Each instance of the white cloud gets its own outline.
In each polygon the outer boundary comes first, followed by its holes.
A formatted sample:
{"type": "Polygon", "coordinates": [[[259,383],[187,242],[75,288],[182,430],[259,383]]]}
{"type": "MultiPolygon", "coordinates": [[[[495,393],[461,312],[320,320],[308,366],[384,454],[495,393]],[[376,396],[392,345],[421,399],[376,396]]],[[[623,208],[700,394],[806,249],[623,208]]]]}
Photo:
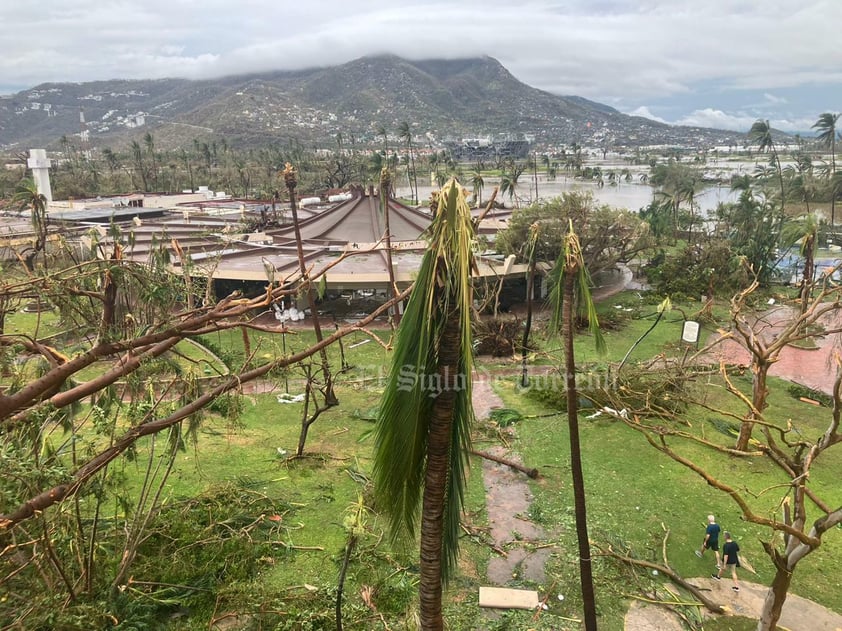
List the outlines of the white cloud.
{"type": "Polygon", "coordinates": [[[772,94],[768,93],[764,93],[764,98],[768,103],[775,104],[786,104],[788,101],[785,97],[778,97],[772,94]]]}
{"type": "MultiPolygon", "coordinates": [[[[519,80],[554,93],[579,95],[626,109],[668,98],[695,99],[690,117],[711,117],[703,107],[728,108],[708,94],[703,102],[700,86],[715,86],[724,91],[759,89],[766,107],[779,108],[787,102],[774,91],[796,87],[808,91],[817,85],[837,85],[838,103],[816,103],[817,110],[842,106],[842,52],[836,31],[842,20],[842,3],[837,0],[742,0],[570,0],[564,3],[535,0],[512,4],[509,0],[391,0],[295,2],[288,0],[123,0],[112,4],[98,0],[41,0],[35,10],[25,2],[0,2],[0,50],[0,79],[4,85],[31,86],[47,81],[82,81],[113,78],[210,77],[239,73],[339,64],[367,54],[389,52],[412,58],[456,57],[488,54],[500,60],[519,80]]],[[[740,119],[739,115],[723,113],[723,120],[740,119]]]]}
{"type": "MultiPolygon", "coordinates": [[[[681,125],[716,128],[747,132],[759,117],[745,112],[727,113],[721,110],[710,108],[696,110],[673,122],[677,125],[681,125]]],[[[787,132],[803,131],[809,129],[815,119],[801,118],[769,118],[770,125],[775,129],[787,132]]]]}
{"type": "Polygon", "coordinates": [[[729,114],[721,110],[710,108],[696,110],[676,121],[675,124],[682,125],[705,127],[743,131],[748,130],[758,117],[743,114],[729,114]]]}
{"type": "Polygon", "coordinates": [[[642,117],[661,123],[668,123],[668,121],[662,118],[655,115],[651,112],[647,106],[641,106],[626,113],[632,116],[638,116],[642,117]]]}

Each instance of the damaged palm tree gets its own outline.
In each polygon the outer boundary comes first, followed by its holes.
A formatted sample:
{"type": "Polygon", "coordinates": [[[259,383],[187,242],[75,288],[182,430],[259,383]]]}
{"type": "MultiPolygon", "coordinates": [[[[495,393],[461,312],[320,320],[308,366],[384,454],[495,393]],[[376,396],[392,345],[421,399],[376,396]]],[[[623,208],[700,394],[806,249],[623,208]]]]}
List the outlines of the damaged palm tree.
{"type": "MultiPolygon", "coordinates": [[[[300,231],[295,192],[297,185],[297,172],[290,163],[286,163],[282,173],[290,198],[290,205],[296,242],[300,273],[307,299],[316,338],[318,344],[322,342],[323,338],[316,305],[313,286],[309,279],[300,231]]],[[[325,404],[330,407],[338,404],[338,400],[334,393],[332,377],[325,347],[320,350],[324,386],[325,404]]]]}
{"type": "Polygon", "coordinates": [[[442,189],[428,235],[429,243],[399,329],[389,381],[382,400],[375,431],[374,478],[378,504],[388,515],[393,538],[414,537],[420,516],[420,601],[421,627],[426,631],[443,629],[441,586],[456,566],[460,514],[463,502],[473,412],[471,396],[472,353],[471,334],[473,250],[475,227],[462,187],[452,178],[442,189]]]}
{"type": "MultiPolygon", "coordinates": [[[[391,292],[396,296],[399,294],[397,287],[395,278],[392,251],[390,221],[390,211],[389,204],[391,196],[392,178],[392,174],[388,167],[383,166],[381,170],[380,175],[380,195],[381,213],[383,217],[385,230],[384,234],[386,250],[386,264],[388,271],[389,284],[391,292]]],[[[394,326],[399,323],[399,309],[396,305],[394,312],[391,312],[390,323],[394,326]]]]}
{"type": "Polygon", "coordinates": [[[579,241],[571,220],[561,253],[556,263],[551,277],[552,287],[550,297],[552,311],[551,332],[561,332],[564,340],[565,372],[565,383],[575,515],[579,553],[580,579],[584,610],[585,630],[593,631],[597,630],[596,608],[592,572],[592,564],[588,534],[584,483],[578,425],[578,395],[575,377],[576,368],[573,343],[575,330],[574,307],[578,310],[579,317],[586,317],[598,351],[605,352],[605,343],[601,335],[595,307],[590,292],[590,281],[579,241]]]}
{"type": "Polygon", "coordinates": [[[530,227],[528,240],[525,245],[528,266],[527,273],[526,299],[527,311],[521,345],[521,363],[522,367],[521,382],[521,388],[529,388],[528,366],[527,360],[533,313],[534,283],[536,263],[536,246],[540,231],[540,224],[536,221],[530,227]]]}
{"type": "Polygon", "coordinates": [[[46,248],[48,228],[47,213],[47,198],[37,190],[36,185],[32,181],[23,183],[19,186],[14,196],[14,201],[22,207],[30,210],[30,216],[34,237],[32,245],[26,248],[22,259],[26,269],[31,272],[35,269],[36,260],[40,253],[44,251],[44,264],[45,270],[47,265],[46,248]]]}

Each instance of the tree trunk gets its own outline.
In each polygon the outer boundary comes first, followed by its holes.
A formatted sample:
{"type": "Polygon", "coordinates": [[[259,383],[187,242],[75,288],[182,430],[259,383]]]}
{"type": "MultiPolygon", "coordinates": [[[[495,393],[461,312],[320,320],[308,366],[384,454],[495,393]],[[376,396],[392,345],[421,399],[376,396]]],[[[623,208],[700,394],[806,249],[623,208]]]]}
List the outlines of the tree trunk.
{"type": "Polygon", "coordinates": [[[344,586],[348,568],[350,564],[350,560],[357,543],[357,536],[351,535],[346,546],[338,580],[335,613],[336,631],[343,631],[342,616],[342,603],[344,590],[344,586]]]}
{"type": "MultiPolygon", "coordinates": [[[[313,288],[307,273],[299,224],[294,188],[290,188],[290,205],[296,241],[299,266],[302,282],[306,282],[307,289],[306,293],[317,343],[322,342],[323,338],[318,315],[313,288]]],[[[339,404],[333,389],[332,377],[328,361],[326,349],[322,347],[320,354],[325,388],[324,392],[326,405],[332,406],[339,404]]]]}
{"type": "Polygon", "coordinates": [[[785,566],[786,558],[780,559],[781,565],[777,567],[776,573],[765,599],[756,631],[775,631],[782,612],[782,608],[786,600],[792,577],[792,572],[787,570],[785,566]]]}
{"type": "Polygon", "coordinates": [[[529,384],[527,359],[528,351],[528,343],[531,330],[533,306],[534,280],[534,260],[530,260],[527,281],[527,311],[522,340],[521,345],[521,362],[522,366],[521,383],[521,388],[527,388],[529,384]]]}
{"type": "Polygon", "coordinates": [[[443,630],[441,561],[443,552],[443,518],[450,461],[452,425],[459,366],[460,326],[458,313],[450,313],[439,343],[438,378],[442,388],[433,405],[428,438],[427,464],[425,474],[420,538],[420,566],[421,574],[419,588],[421,625],[422,631],[439,631],[443,630]]]}
{"type": "Polygon", "coordinates": [[[409,144],[410,162],[412,173],[412,178],[414,186],[413,200],[416,205],[420,203],[417,178],[417,173],[415,165],[414,156],[411,140],[410,136],[409,144]]]}
{"type": "MultiPolygon", "coordinates": [[[[816,235],[814,231],[806,236],[804,246],[804,255],[805,259],[802,283],[800,294],[800,303],[799,308],[800,316],[803,318],[808,308],[811,297],[815,273],[814,256],[814,248],[816,235]]],[[[806,323],[801,333],[806,333],[806,323]]]]}
{"type": "MultiPolygon", "coordinates": [[[[767,375],[771,364],[764,360],[760,360],[752,365],[753,378],[752,381],[752,404],[754,408],[758,413],[762,413],[766,406],[766,399],[768,395],[767,380],[767,375]]],[[[752,434],[755,416],[754,412],[750,412],[747,417],[741,424],[740,430],[735,449],[742,451],[747,450],[752,434]]]]}
{"type": "MultiPolygon", "coordinates": [[[[389,202],[391,191],[387,185],[380,192],[384,220],[386,253],[386,262],[388,270],[388,277],[391,290],[394,296],[399,295],[394,274],[394,265],[392,253],[390,225],[390,215],[389,202]]],[[[397,303],[391,311],[391,319],[393,326],[397,326],[400,321],[399,306],[397,303]]]]}
{"type": "Polygon", "coordinates": [[[575,380],[575,361],[573,341],[574,328],[573,315],[574,289],[575,278],[574,271],[568,268],[565,273],[564,284],[564,295],[562,307],[562,328],[564,337],[565,371],[565,380],[570,447],[572,480],[573,484],[576,527],[579,552],[580,579],[583,602],[585,627],[586,631],[596,631],[597,625],[590,547],[588,534],[584,482],[582,467],[578,425],[578,395],[575,380]]]}

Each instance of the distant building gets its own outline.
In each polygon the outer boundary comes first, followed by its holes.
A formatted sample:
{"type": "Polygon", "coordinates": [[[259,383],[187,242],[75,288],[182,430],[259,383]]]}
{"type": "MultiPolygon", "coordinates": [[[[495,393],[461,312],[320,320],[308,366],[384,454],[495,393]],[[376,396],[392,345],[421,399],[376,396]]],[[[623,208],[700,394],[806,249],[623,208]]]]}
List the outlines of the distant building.
{"type": "Polygon", "coordinates": [[[524,139],[516,140],[493,141],[481,138],[472,138],[459,141],[451,141],[444,144],[455,160],[466,162],[471,162],[479,160],[494,160],[498,158],[524,159],[528,156],[530,149],[530,142],[524,139]]]}

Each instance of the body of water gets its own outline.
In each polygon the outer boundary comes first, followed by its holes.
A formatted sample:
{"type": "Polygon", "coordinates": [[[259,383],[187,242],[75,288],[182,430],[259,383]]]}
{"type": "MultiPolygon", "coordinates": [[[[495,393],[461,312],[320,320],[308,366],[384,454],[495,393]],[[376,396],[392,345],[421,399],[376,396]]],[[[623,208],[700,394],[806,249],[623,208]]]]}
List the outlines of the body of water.
{"type": "MultiPolygon", "coordinates": [[[[559,177],[552,181],[539,176],[538,181],[538,199],[546,200],[561,196],[564,192],[578,191],[591,192],[598,203],[636,211],[649,205],[653,199],[655,189],[647,184],[631,183],[625,182],[615,185],[606,184],[600,188],[595,182],[575,180],[571,178],[559,177]]],[[[736,201],[739,197],[726,186],[712,186],[701,190],[694,199],[702,214],[706,214],[715,209],[719,203],[736,201]]],[[[529,206],[536,199],[534,179],[520,179],[517,204],[521,207],[529,206]]],[[[419,183],[419,199],[423,201],[428,200],[432,191],[439,188],[419,183]]],[[[493,189],[499,182],[490,178],[486,179],[482,197],[486,200],[493,189]]],[[[498,194],[498,201],[509,207],[515,207],[514,199],[498,194]]],[[[402,185],[397,187],[396,194],[401,197],[410,197],[410,188],[402,185]]]]}

